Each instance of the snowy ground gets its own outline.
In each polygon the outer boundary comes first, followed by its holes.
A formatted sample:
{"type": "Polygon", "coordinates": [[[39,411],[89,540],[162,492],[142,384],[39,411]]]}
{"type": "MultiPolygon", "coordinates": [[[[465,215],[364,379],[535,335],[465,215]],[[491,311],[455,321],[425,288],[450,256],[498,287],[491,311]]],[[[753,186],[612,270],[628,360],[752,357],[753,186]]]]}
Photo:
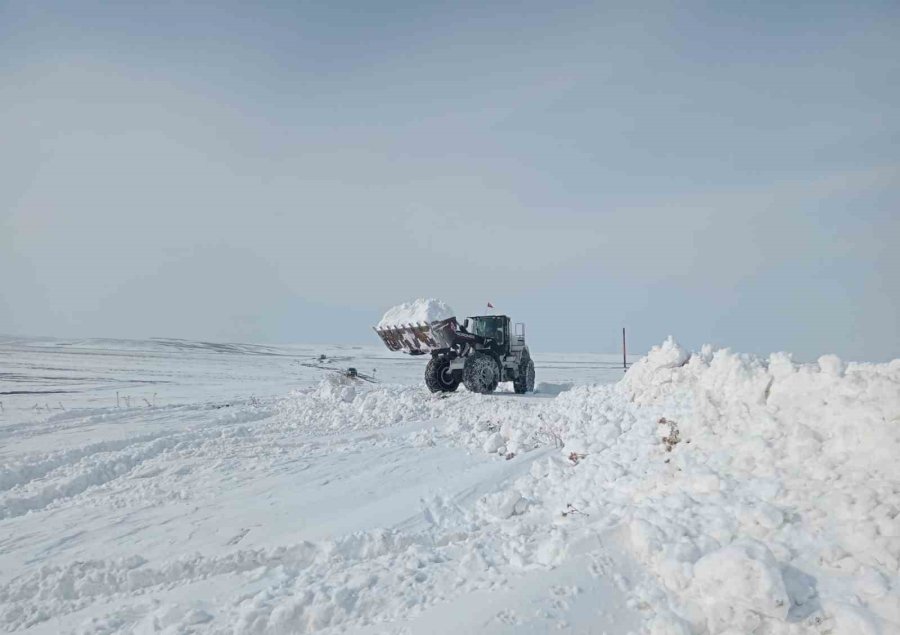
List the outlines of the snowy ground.
{"type": "Polygon", "coordinates": [[[832,357],[803,367],[778,354],[764,360],[706,350],[692,356],[668,342],[623,375],[614,355],[535,355],[541,393],[433,396],[421,385],[424,362],[374,347],[266,347],[175,341],[6,340],[0,350],[0,628],[38,633],[113,632],[610,633],[900,633],[900,467],[900,360],[888,365],[844,364],[832,357]],[[301,365],[325,353],[329,364],[374,372],[382,384],[357,383],[301,365]]]}

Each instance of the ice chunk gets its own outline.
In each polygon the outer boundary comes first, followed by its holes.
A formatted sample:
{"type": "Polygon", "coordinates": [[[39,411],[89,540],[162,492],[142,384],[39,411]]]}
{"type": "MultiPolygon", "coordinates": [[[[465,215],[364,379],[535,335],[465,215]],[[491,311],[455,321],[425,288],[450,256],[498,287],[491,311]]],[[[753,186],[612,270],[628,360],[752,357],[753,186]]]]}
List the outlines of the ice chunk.
{"type": "Polygon", "coordinates": [[[672,383],[673,373],[687,364],[690,359],[690,353],[676,342],[670,335],[660,346],[654,346],[648,354],[629,368],[625,376],[619,385],[624,392],[630,393],[632,398],[638,397],[638,401],[657,397],[659,392],[672,383]]]}
{"type": "Polygon", "coordinates": [[[836,355],[831,354],[819,357],[818,364],[822,372],[833,377],[843,377],[845,370],[845,366],[842,360],[836,355]]]}
{"type": "Polygon", "coordinates": [[[527,500],[523,498],[519,492],[515,490],[507,490],[486,495],[479,501],[478,506],[482,513],[492,518],[503,520],[515,515],[521,515],[527,510],[528,506],[527,500]]]}
{"type": "Polygon", "coordinates": [[[688,361],[690,354],[676,342],[674,338],[670,335],[661,345],[653,347],[646,357],[646,363],[651,369],[674,368],[682,366],[688,361]]]}
{"type": "Polygon", "coordinates": [[[695,583],[706,602],[741,607],[767,616],[785,620],[790,608],[790,602],[778,564],[769,549],[761,543],[751,540],[744,540],[714,551],[697,561],[694,567],[695,583]]]}
{"type": "Polygon", "coordinates": [[[499,432],[495,433],[486,440],[482,446],[484,451],[488,453],[493,453],[498,451],[501,447],[505,445],[505,439],[499,432]]]}

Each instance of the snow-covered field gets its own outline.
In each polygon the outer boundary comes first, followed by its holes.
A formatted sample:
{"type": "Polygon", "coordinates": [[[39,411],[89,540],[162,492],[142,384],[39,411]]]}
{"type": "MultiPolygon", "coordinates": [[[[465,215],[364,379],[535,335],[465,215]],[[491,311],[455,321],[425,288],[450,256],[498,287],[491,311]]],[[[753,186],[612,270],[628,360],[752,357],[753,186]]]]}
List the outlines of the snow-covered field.
{"type": "Polygon", "coordinates": [[[763,360],[709,349],[691,355],[668,341],[623,374],[615,355],[535,355],[539,393],[432,396],[421,382],[425,362],[376,347],[268,347],[165,340],[139,341],[0,340],[0,628],[34,633],[99,632],[610,633],[898,633],[900,624],[900,360],[881,365],[847,364],[829,356],[802,366],[779,354],[763,360]],[[355,381],[304,366],[324,354],[328,364],[376,374],[379,385],[355,381]]]}

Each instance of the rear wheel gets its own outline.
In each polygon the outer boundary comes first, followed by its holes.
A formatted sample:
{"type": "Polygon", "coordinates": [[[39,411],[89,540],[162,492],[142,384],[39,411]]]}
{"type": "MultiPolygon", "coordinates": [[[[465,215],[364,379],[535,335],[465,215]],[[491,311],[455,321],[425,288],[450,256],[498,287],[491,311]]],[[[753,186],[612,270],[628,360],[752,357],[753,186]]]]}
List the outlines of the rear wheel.
{"type": "Polygon", "coordinates": [[[431,392],[452,392],[457,390],[462,378],[459,372],[450,370],[450,360],[442,357],[434,357],[427,363],[425,374],[425,383],[431,392]]]}
{"type": "Polygon", "coordinates": [[[514,391],[518,394],[523,394],[527,392],[534,392],[535,372],[533,361],[529,358],[522,360],[517,378],[514,381],[514,391]]]}
{"type": "Polygon", "coordinates": [[[491,357],[482,353],[475,353],[466,359],[463,374],[463,381],[467,389],[472,392],[485,394],[492,393],[496,388],[499,382],[500,376],[500,370],[495,360],[491,357]]]}

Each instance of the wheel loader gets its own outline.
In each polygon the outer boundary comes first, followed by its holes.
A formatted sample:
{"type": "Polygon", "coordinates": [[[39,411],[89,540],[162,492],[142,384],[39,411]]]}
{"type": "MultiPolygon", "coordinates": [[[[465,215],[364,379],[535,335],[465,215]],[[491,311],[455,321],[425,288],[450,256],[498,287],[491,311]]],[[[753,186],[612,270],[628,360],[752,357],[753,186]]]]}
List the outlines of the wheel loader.
{"type": "Polygon", "coordinates": [[[470,392],[486,394],[492,393],[500,382],[512,382],[515,393],[522,394],[534,390],[535,373],[533,361],[525,341],[525,324],[517,323],[511,333],[509,317],[504,315],[468,316],[461,325],[454,317],[428,323],[410,324],[374,328],[388,349],[414,355],[432,355],[425,372],[425,383],[432,392],[454,392],[462,382],[470,392]]]}

